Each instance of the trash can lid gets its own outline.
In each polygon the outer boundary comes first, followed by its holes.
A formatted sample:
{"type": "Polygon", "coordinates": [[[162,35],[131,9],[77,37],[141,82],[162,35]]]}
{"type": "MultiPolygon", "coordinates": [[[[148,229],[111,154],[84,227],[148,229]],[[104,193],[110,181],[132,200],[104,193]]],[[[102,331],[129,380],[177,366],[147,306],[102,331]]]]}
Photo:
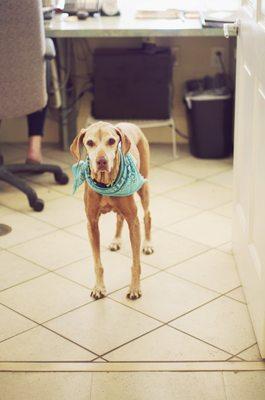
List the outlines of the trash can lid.
{"type": "Polygon", "coordinates": [[[215,92],[217,91],[208,91],[206,92],[202,92],[198,93],[194,92],[189,92],[185,95],[185,99],[189,108],[193,107],[192,106],[191,102],[194,101],[206,101],[221,100],[225,100],[231,98],[231,93],[221,93],[219,94],[215,92]]]}

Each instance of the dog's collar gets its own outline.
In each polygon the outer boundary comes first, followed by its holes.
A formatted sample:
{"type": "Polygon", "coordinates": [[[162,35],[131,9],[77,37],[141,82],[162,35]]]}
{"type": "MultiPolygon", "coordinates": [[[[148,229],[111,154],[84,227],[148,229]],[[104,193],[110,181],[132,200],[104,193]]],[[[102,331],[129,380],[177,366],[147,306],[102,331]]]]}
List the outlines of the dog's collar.
{"type": "Polygon", "coordinates": [[[120,145],[118,149],[120,157],[120,165],[119,172],[117,178],[113,184],[109,186],[103,185],[96,182],[91,178],[91,172],[89,158],[84,161],[80,161],[72,166],[72,170],[74,178],[74,182],[73,191],[75,193],[79,186],[85,182],[89,185],[91,189],[103,196],[122,197],[128,196],[133,194],[141,188],[146,181],[137,169],[136,162],[133,156],[129,153],[125,155],[122,153],[120,145]]]}

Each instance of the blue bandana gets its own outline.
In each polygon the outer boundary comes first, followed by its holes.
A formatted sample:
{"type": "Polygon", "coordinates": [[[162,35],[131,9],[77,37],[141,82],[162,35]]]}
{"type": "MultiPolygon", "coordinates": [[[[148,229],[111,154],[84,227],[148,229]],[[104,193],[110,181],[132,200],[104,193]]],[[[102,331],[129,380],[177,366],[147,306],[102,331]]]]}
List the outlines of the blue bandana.
{"type": "Polygon", "coordinates": [[[84,161],[80,161],[72,166],[72,171],[74,176],[73,193],[86,181],[90,188],[101,195],[106,196],[119,197],[123,197],[131,195],[138,191],[146,181],[146,180],[138,171],[134,157],[130,153],[124,155],[119,147],[120,161],[120,167],[118,175],[116,181],[112,184],[108,186],[103,184],[98,183],[91,178],[90,171],[91,173],[89,160],[88,158],[84,161]]]}

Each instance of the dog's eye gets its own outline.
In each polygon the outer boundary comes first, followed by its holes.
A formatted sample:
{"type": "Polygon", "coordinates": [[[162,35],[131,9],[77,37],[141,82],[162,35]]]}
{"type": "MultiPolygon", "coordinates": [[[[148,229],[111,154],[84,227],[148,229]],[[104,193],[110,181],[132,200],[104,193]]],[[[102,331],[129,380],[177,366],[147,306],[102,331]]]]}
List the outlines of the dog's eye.
{"type": "Polygon", "coordinates": [[[89,140],[88,139],[87,144],[89,147],[93,147],[94,145],[94,144],[93,140],[89,140]]]}
{"type": "Polygon", "coordinates": [[[115,139],[114,138],[110,138],[108,141],[108,145],[114,145],[115,143],[115,139]]]}

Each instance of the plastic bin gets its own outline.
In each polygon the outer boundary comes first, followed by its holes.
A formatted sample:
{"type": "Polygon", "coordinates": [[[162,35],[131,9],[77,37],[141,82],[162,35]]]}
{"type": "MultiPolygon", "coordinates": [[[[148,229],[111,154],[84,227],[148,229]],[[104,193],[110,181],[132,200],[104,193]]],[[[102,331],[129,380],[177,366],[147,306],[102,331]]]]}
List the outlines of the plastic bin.
{"type": "Polygon", "coordinates": [[[187,92],[185,96],[185,102],[187,111],[190,136],[189,138],[190,144],[190,151],[195,157],[202,158],[224,158],[229,156],[232,152],[233,122],[233,115],[234,103],[232,94],[219,92],[215,90],[216,91],[198,92],[187,92]]]}

